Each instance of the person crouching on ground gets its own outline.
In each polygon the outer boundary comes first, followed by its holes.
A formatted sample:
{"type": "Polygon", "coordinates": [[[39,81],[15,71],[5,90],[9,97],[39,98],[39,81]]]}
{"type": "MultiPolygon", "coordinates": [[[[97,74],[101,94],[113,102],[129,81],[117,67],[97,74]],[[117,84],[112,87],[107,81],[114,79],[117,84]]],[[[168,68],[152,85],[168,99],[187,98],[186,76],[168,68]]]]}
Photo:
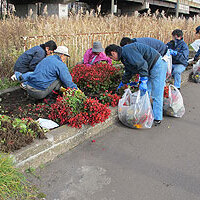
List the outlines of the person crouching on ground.
{"type": "Polygon", "coordinates": [[[141,43],[135,42],[136,43],[129,44],[122,47],[113,44],[106,47],[105,52],[107,56],[114,60],[121,60],[125,67],[125,72],[122,77],[122,81],[118,88],[122,87],[124,84],[128,84],[133,75],[138,74],[140,75],[140,79],[141,83],[140,82],[139,88],[141,92],[141,95],[144,95],[148,90],[149,85],[151,89],[151,94],[153,101],[154,124],[158,126],[163,118],[163,96],[166,76],[167,68],[166,62],[161,59],[161,55],[154,49],[149,46],[145,45],[141,43]]]}
{"type": "Polygon", "coordinates": [[[183,34],[182,30],[178,29],[175,29],[172,33],[172,40],[169,42],[167,44],[168,47],[171,55],[172,55],[172,75],[174,78],[174,86],[180,90],[181,84],[181,74],[186,68],[188,64],[189,50],[188,46],[187,45],[183,40],[183,34]]]}
{"type": "Polygon", "coordinates": [[[76,84],[72,82],[72,78],[67,66],[65,63],[67,59],[68,56],[69,58],[68,48],[64,46],[58,46],[58,48],[54,51],[56,55],[49,56],[41,61],[36,67],[34,72],[28,77],[27,86],[27,91],[29,95],[36,99],[42,99],[46,97],[47,95],[51,94],[53,90],[58,91],[62,85],[65,88],[71,88],[78,89],[76,84]]]}
{"type": "Polygon", "coordinates": [[[10,78],[13,80],[18,80],[25,83],[22,84],[22,88],[25,89],[26,83],[26,81],[30,73],[31,74],[35,69],[37,64],[48,55],[52,54],[57,47],[56,43],[54,41],[50,40],[44,44],[42,44],[38,46],[33,47],[30,49],[24,52],[17,60],[14,66],[14,75],[10,78]]]}
{"type": "Polygon", "coordinates": [[[112,64],[112,60],[110,58],[105,55],[104,50],[102,47],[102,46],[101,42],[98,41],[93,43],[93,48],[91,48],[86,51],[84,55],[83,63],[87,65],[88,66],[90,66],[96,63],[98,63],[102,61],[106,61],[108,64],[112,64]]]}

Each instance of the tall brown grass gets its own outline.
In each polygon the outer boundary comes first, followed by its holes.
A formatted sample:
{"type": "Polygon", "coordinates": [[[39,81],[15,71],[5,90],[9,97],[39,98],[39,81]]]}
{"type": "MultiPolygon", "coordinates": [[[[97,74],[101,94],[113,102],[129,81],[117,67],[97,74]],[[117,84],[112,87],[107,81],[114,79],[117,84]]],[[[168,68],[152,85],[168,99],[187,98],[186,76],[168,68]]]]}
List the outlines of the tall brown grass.
{"type": "Polygon", "coordinates": [[[196,17],[187,19],[183,18],[179,18],[165,17],[164,13],[151,14],[150,12],[141,16],[137,12],[131,16],[123,16],[119,17],[115,16],[108,16],[102,17],[88,13],[84,16],[80,14],[66,18],[60,19],[56,16],[48,16],[38,17],[34,19],[29,17],[23,19],[13,16],[0,21],[0,66],[1,70],[0,73],[0,77],[10,76],[13,71],[13,65],[19,55],[23,52],[24,43],[25,41],[20,37],[25,36],[29,37],[34,36],[41,36],[50,35],[49,37],[33,38],[27,38],[26,40],[27,48],[37,45],[50,39],[54,39],[57,43],[59,45],[63,44],[68,46],[72,56],[70,65],[73,65],[81,59],[85,50],[92,45],[92,40],[99,40],[103,43],[104,47],[111,43],[119,43],[122,36],[141,37],[153,37],[161,40],[166,43],[171,40],[171,34],[174,29],[178,28],[183,30],[184,34],[184,40],[188,44],[195,40],[195,28],[199,25],[200,17],[196,16],[196,17]],[[121,32],[117,35],[111,34],[104,36],[97,35],[94,37],[76,35],[76,34],[105,33],[109,32],[121,32]],[[52,35],[69,35],[60,37],[52,35]]]}

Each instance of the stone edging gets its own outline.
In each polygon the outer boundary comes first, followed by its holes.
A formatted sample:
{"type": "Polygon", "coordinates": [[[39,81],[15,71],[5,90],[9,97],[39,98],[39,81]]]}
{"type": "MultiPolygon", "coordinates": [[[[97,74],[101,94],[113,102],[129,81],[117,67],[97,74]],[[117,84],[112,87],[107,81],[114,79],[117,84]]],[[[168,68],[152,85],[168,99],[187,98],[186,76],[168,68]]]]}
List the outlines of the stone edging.
{"type": "Polygon", "coordinates": [[[5,93],[12,92],[16,90],[20,89],[20,86],[14,86],[16,87],[7,88],[9,89],[0,90],[0,95],[4,94],[5,93]]]}
{"type": "Polygon", "coordinates": [[[116,121],[117,113],[117,109],[111,107],[111,114],[109,118],[104,122],[100,123],[93,127],[88,125],[84,126],[80,129],[69,127],[66,125],[64,125],[60,127],[50,131],[47,134],[47,139],[41,140],[36,140],[31,144],[17,151],[12,154],[16,163],[16,166],[20,168],[24,171],[26,169],[30,167],[36,168],[43,164],[44,164],[52,160],[57,156],[73,148],[84,141],[91,137],[96,135],[97,134],[101,131],[107,128],[111,125],[116,121]]]}
{"type": "MultiPolygon", "coordinates": [[[[11,154],[15,158],[16,166],[24,170],[30,167],[36,168],[43,164],[44,164],[52,160],[57,156],[73,148],[89,138],[96,135],[101,131],[107,128],[115,123],[117,118],[117,108],[111,108],[111,114],[109,118],[103,123],[98,124],[94,127],[90,126],[84,126],[80,129],[72,128],[65,125],[48,132],[46,137],[49,139],[43,140],[37,140],[33,143],[11,154]]],[[[193,70],[186,70],[182,75],[182,84],[187,83],[189,75],[193,70]]]]}

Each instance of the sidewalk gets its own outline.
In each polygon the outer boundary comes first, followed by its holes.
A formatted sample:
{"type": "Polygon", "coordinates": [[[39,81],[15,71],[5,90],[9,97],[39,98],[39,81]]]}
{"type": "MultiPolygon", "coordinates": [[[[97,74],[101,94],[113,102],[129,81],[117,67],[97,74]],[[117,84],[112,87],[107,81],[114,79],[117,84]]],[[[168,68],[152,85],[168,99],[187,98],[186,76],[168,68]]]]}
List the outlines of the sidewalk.
{"type": "MultiPolygon", "coordinates": [[[[48,132],[46,137],[49,139],[43,140],[37,140],[32,144],[25,147],[17,151],[12,154],[16,162],[16,166],[24,170],[30,167],[36,168],[43,164],[47,163],[47,162],[51,161],[59,155],[75,147],[84,141],[96,135],[101,131],[116,123],[116,119],[118,119],[117,114],[117,108],[110,108],[112,112],[109,118],[104,123],[98,124],[94,127],[90,126],[85,126],[80,129],[72,128],[65,125],[48,132]]],[[[182,75],[182,85],[188,81],[188,77],[191,70],[187,70],[182,75]]]]}
{"type": "Polygon", "coordinates": [[[28,179],[39,188],[41,192],[47,195],[46,200],[199,200],[200,198],[200,141],[200,106],[199,102],[200,96],[200,85],[189,82],[182,87],[181,91],[183,96],[186,112],[182,118],[165,117],[161,125],[150,129],[132,129],[125,126],[119,122],[114,124],[109,128],[101,132],[91,139],[96,141],[87,140],[82,144],[58,157],[53,161],[38,169],[34,172],[35,176],[28,174],[28,179]]]}

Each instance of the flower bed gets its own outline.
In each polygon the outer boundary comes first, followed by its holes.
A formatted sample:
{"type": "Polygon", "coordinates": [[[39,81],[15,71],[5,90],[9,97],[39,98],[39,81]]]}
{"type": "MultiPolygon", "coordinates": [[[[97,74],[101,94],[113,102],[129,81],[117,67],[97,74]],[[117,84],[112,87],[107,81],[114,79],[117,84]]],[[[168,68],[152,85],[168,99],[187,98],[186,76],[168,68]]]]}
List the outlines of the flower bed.
{"type": "Polygon", "coordinates": [[[99,97],[102,92],[103,94],[106,90],[110,91],[115,90],[116,92],[116,89],[120,81],[122,73],[122,71],[119,67],[115,67],[111,65],[105,64],[98,64],[90,66],[89,67],[83,64],[79,65],[77,65],[73,68],[71,73],[73,80],[78,86],[87,96],[92,97],[99,97]]]}
{"type": "MultiPolygon", "coordinates": [[[[56,122],[60,125],[66,124],[73,127],[80,128],[84,125],[88,124],[93,126],[98,123],[103,122],[109,117],[111,111],[107,106],[117,106],[120,98],[127,86],[125,86],[119,91],[120,95],[115,93],[118,86],[122,72],[121,68],[112,66],[107,64],[97,64],[87,68],[85,65],[78,65],[73,68],[71,73],[74,81],[81,90],[66,89],[61,96],[55,94],[54,100],[46,98],[43,102],[39,103],[29,99],[24,91],[19,90],[20,94],[16,92],[9,94],[3,96],[0,109],[0,114],[11,121],[20,118],[19,124],[23,124],[25,134],[21,134],[21,128],[18,132],[20,137],[23,137],[18,141],[24,140],[21,146],[15,144],[11,136],[5,139],[5,135],[3,139],[5,146],[0,148],[0,150],[7,152],[8,151],[12,151],[21,147],[26,143],[28,144],[36,138],[42,138],[38,132],[33,137],[31,130],[29,133],[29,123],[40,118],[50,119],[56,122]]],[[[9,125],[9,129],[14,135],[16,127],[15,128],[11,122],[9,125]]],[[[4,129],[5,121],[1,125],[0,130],[4,129]]]]}
{"type": "Polygon", "coordinates": [[[16,118],[14,119],[5,115],[0,115],[0,151],[4,152],[8,152],[16,150],[31,143],[36,138],[38,138],[43,139],[47,137],[44,135],[44,131],[40,127],[37,122],[36,122],[30,118],[22,119],[16,118]]]}

